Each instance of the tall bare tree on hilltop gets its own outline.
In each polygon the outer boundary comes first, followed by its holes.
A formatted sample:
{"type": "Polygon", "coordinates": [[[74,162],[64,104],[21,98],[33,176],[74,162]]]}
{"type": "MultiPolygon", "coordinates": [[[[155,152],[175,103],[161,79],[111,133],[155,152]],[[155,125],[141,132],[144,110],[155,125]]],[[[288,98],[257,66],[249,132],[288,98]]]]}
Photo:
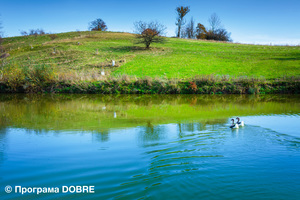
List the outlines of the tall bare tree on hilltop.
{"type": "Polygon", "coordinates": [[[221,20],[217,14],[215,13],[213,13],[208,20],[210,27],[209,31],[207,31],[205,35],[205,39],[209,40],[224,41],[231,41],[230,34],[226,29],[222,28],[221,20]]]}
{"type": "Polygon", "coordinates": [[[177,31],[177,36],[179,39],[180,35],[182,26],[186,23],[185,22],[184,17],[189,13],[190,9],[188,6],[184,7],[185,6],[181,6],[179,7],[178,7],[175,9],[177,13],[177,17],[176,22],[175,24],[179,27],[177,29],[178,33],[177,31]]]}
{"type": "Polygon", "coordinates": [[[196,32],[195,26],[195,22],[193,18],[191,18],[187,25],[184,27],[182,33],[182,37],[185,38],[191,39],[195,38],[196,32]]]}
{"type": "Polygon", "coordinates": [[[221,28],[221,20],[217,14],[215,13],[213,13],[208,20],[208,21],[210,25],[210,29],[213,33],[214,32],[220,28],[221,28]]]}

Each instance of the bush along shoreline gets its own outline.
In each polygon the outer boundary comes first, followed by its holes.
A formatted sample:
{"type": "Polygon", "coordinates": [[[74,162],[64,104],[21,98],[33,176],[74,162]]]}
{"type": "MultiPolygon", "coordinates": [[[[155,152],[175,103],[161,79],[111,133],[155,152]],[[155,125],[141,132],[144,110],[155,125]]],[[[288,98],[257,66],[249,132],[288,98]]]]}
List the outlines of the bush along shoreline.
{"type": "Polygon", "coordinates": [[[117,78],[113,77],[107,78],[103,80],[58,80],[38,78],[31,79],[27,77],[22,80],[18,79],[8,80],[0,82],[0,93],[72,93],[111,94],[300,94],[300,77],[286,77],[278,79],[268,80],[260,78],[247,78],[245,77],[235,78],[223,76],[200,76],[192,78],[189,80],[154,78],[149,77],[139,78],[124,75],[117,78]]]}

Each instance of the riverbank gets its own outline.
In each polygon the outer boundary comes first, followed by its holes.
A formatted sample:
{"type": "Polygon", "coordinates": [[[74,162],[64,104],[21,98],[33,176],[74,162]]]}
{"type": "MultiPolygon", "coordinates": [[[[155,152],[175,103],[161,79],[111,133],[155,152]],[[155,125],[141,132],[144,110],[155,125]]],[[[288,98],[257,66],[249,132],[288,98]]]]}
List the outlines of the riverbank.
{"type": "Polygon", "coordinates": [[[142,78],[132,77],[124,76],[117,78],[111,78],[99,81],[82,81],[78,80],[66,81],[42,80],[34,79],[34,81],[25,76],[23,80],[18,79],[10,80],[0,83],[0,92],[3,93],[73,93],[124,94],[300,94],[300,79],[296,77],[288,77],[279,79],[269,80],[254,78],[247,78],[243,77],[239,78],[230,78],[225,76],[221,77],[215,76],[202,76],[191,78],[190,80],[168,79],[154,78],[148,77],[142,78]]]}
{"type": "Polygon", "coordinates": [[[2,45],[5,52],[9,56],[1,59],[0,68],[0,93],[90,93],[113,94],[299,94],[300,70],[300,46],[282,46],[252,45],[172,38],[166,38],[166,44],[153,44],[149,50],[134,43],[134,34],[127,33],[105,32],[73,32],[57,34],[55,38],[50,35],[30,36],[5,38],[2,45]]]}

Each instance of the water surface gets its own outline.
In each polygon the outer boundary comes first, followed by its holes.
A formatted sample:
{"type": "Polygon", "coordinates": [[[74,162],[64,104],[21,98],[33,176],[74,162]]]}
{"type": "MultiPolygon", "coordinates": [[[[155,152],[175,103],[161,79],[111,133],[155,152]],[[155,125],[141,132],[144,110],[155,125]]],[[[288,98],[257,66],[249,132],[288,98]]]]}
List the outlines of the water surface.
{"type": "Polygon", "coordinates": [[[297,199],[300,195],[300,118],[299,95],[283,96],[278,95],[250,96],[223,95],[219,96],[201,95],[121,96],[81,95],[1,95],[0,100],[0,167],[1,199],[33,199],[37,198],[48,199],[60,198],[67,199],[297,199]],[[95,185],[95,194],[29,194],[5,193],[4,189],[5,185],[29,187],[56,187],[76,185],[95,185]],[[229,129],[230,119],[239,115],[246,125],[237,130],[229,129]]]}

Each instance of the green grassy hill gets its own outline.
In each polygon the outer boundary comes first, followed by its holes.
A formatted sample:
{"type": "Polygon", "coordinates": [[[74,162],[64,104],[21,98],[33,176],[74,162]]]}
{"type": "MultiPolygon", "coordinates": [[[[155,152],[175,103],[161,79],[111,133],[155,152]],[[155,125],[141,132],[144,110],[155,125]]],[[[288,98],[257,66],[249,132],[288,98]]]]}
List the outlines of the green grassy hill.
{"type": "Polygon", "coordinates": [[[129,75],[157,77],[165,76],[169,78],[185,78],[192,77],[196,75],[208,75],[212,74],[216,75],[243,76],[252,76],[270,78],[276,78],[284,76],[300,75],[300,46],[271,46],[249,45],[217,42],[171,38],[167,38],[166,44],[152,44],[151,50],[145,50],[142,46],[134,45],[134,35],[127,33],[101,32],[72,32],[68,33],[57,34],[58,37],[52,41],[48,35],[40,36],[15,37],[5,39],[4,47],[11,55],[6,61],[22,65],[51,64],[57,65],[62,69],[82,70],[84,69],[105,67],[110,65],[112,59],[117,61],[118,68],[112,70],[113,75],[125,74],[129,75]],[[52,54],[53,48],[56,48],[57,54],[52,54]],[[99,55],[96,54],[96,49],[98,49],[99,55]]]}
{"type": "Polygon", "coordinates": [[[163,79],[189,80],[193,77],[198,76],[224,77],[228,78],[253,77],[268,80],[272,80],[284,77],[288,79],[292,76],[299,80],[300,72],[300,46],[270,46],[238,44],[208,41],[167,38],[165,44],[152,44],[150,50],[146,50],[142,45],[137,45],[133,34],[112,32],[70,32],[57,34],[55,39],[51,39],[50,35],[14,37],[5,38],[3,45],[6,52],[10,54],[2,63],[0,83],[5,84],[12,88],[20,87],[27,88],[26,82],[30,81],[30,86],[34,86],[49,82],[84,81],[88,82],[101,81],[126,75],[132,78],[146,77],[163,79]],[[116,67],[111,67],[111,60],[116,60],[116,67]],[[106,76],[101,76],[101,70],[105,70],[106,76]]]}

